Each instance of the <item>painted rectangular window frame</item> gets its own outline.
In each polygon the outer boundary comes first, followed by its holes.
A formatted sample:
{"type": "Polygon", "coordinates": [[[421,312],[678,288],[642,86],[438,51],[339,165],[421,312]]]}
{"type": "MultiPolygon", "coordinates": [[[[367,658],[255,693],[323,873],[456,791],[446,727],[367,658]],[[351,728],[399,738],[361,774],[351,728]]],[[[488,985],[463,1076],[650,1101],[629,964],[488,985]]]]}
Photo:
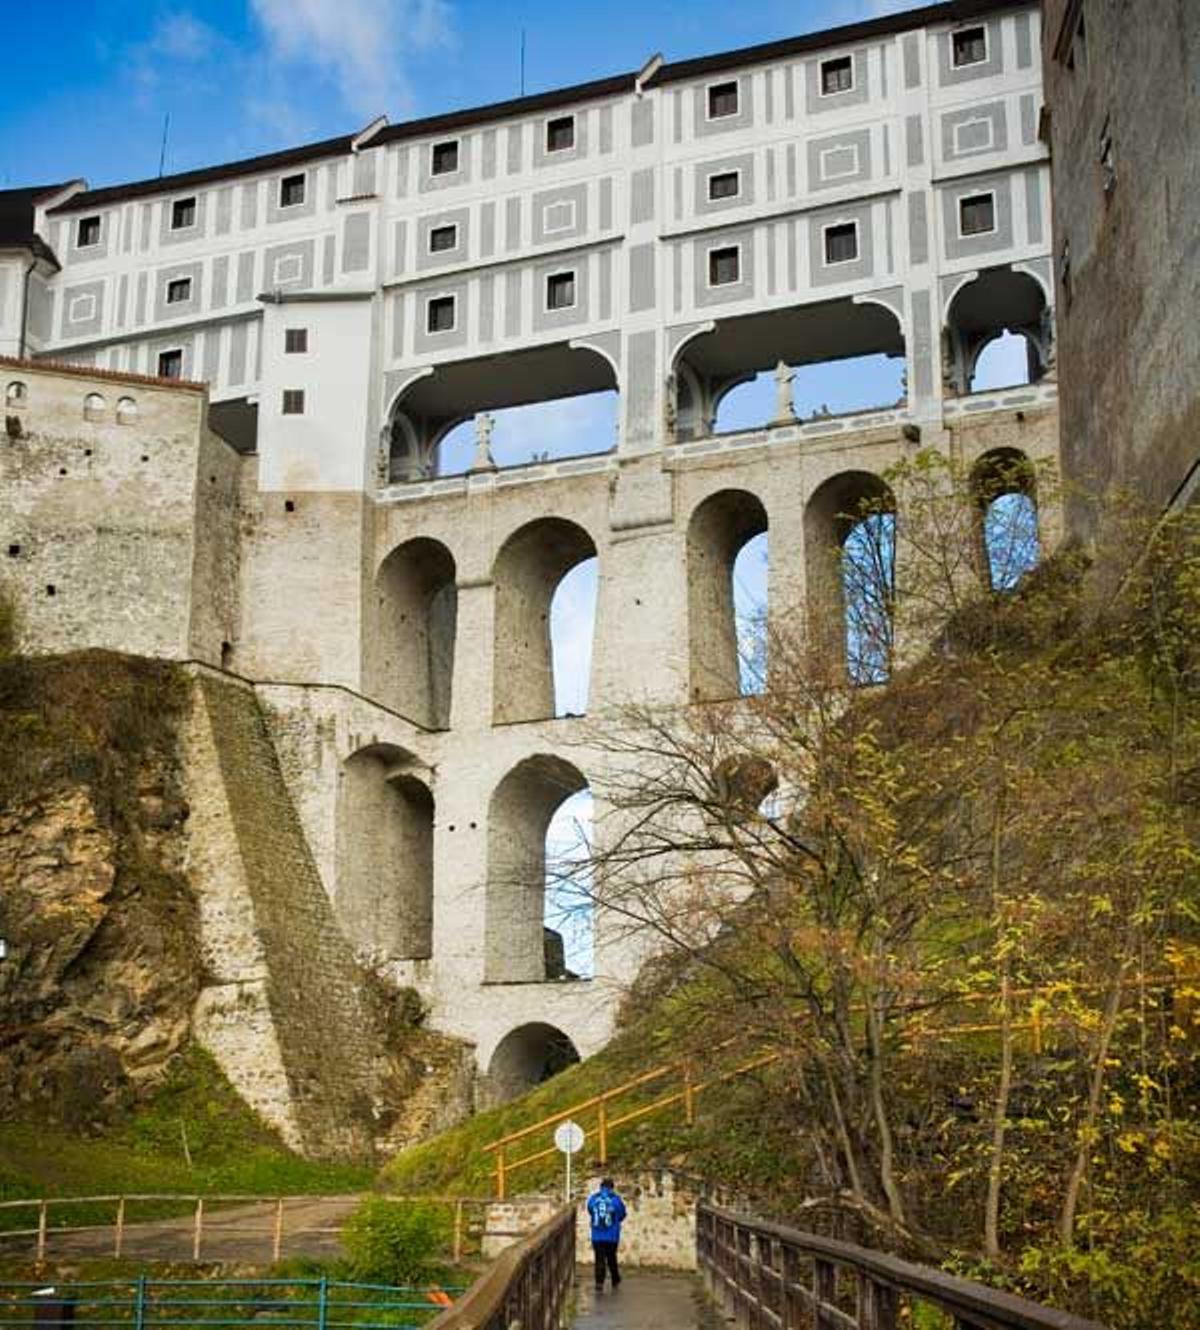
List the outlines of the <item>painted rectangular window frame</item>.
{"type": "Polygon", "coordinates": [[[69,303],[67,317],[69,323],[87,322],[95,318],[96,306],[96,296],[92,293],[83,293],[72,297],[69,303]],[[87,312],[83,313],[78,311],[86,304],[87,312]]]}
{"type": "Polygon", "coordinates": [[[742,243],[736,242],[732,244],[719,244],[711,246],[705,251],[705,276],[707,289],[712,290],[739,285],[743,282],[742,243]],[[725,251],[733,251],[737,257],[737,276],[729,281],[713,282],[713,255],[725,251]]]}
{"type": "Polygon", "coordinates": [[[277,289],[285,285],[298,281],[303,277],[304,265],[302,256],[297,253],[279,255],[275,258],[272,268],[272,288],[277,289]],[[291,265],[295,264],[295,272],[293,276],[281,276],[281,269],[285,265],[291,265]]]}
{"type": "Polygon", "coordinates": [[[827,57],[819,61],[818,74],[818,95],[822,98],[828,98],[842,96],[855,90],[857,82],[857,73],[855,57],[853,51],[841,55],[827,57]],[[847,87],[827,92],[825,88],[825,79],[824,74],[826,66],[840,61],[849,61],[850,82],[847,87]]]}
{"type": "Polygon", "coordinates": [[[961,195],[956,200],[957,223],[958,239],[971,239],[979,236],[995,234],[997,230],[997,219],[996,196],[994,188],[961,195]],[[969,201],[981,200],[985,198],[991,199],[992,224],[989,228],[969,231],[964,231],[963,226],[964,205],[969,201]]]}
{"type": "Polygon", "coordinates": [[[542,231],[545,236],[564,234],[576,230],[578,222],[578,214],[577,201],[573,198],[559,199],[545,203],[542,214],[542,231]],[[569,209],[570,221],[559,226],[552,226],[548,224],[547,217],[551,210],[560,207],[569,209]]]}
{"type": "Polygon", "coordinates": [[[824,183],[857,179],[862,173],[862,164],[859,145],[856,141],[835,143],[818,151],[818,161],[820,173],[820,181],[824,183]],[[847,151],[853,154],[853,165],[849,170],[833,172],[827,171],[827,160],[832,154],[847,151]]]}
{"type": "Polygon", "coordinates": [[[192,297],[192,277],[182,277],[167,280],[165,292],[165,303],[170,305],[191,303],[192,297]],[[177,292],[182,289],[182,294],[172,294],[173,291],[177,292]]]}
{"type": "Polygon", "coordinates": [[[427,254],[434,255],[452,253],[459,248],[458,229],[457,223],[446,223],[430,227],[427,234],[427,254]],[[447,231],[451,232],[454,240],[449,246],[435,247],[433,243],[434,234],[447,231]]]}
{"type": "Polygon", "coordinates": [[[949,35],[950,45],[950,61],[952,69],[970,68],[977,65],[986,64],[989,57],[989,37],[987,25],[974,23],[952,30],[949,35]],[[983,35],[983,54],[980,58],[961,61],[957,60],[956,55],[955,38],[980,30],[983,35]]]}
{"type": "Polygon", "coordinates": [[[279,182],[278,205],[281,210],[301,206],[305,203],[308,193],[308,174],[305,170],[285,176],[281,176],[279,182]],[[300,196],[290,201],[285,201],[285,192],[288,185],[296,182],[300,181],[300,196]]]}
{"type": "Polygon", "coordinates": [[[576,114],[571,114],[549,118],[545,121],[545,150],[547,154],[573,151],[577,144],[576,131],[576,114]],[[570,123],[570,142],[562,145],[552,145],[550,139],[552,126],[570,123]]]}
{"type": "Polygon", "coordinates": [[[308,327],[300,328],[285,328],[284,347],[284,354],[308,354],[308,327]],[[302,344],[296,345],[292,344],[294,339],[298,340],[302,344]]]}
{"type": "Polygon", "coordinates": [[[198,216],[198,196],[192,195],[172,200],[171,205],[170,230],[174,232],[196,229],[198,216]],[[187,204],[191,204],[191,220],[186,223],[176,223],[176,209],[187,204]]]}
{"type": "Polygon", "coordinates": [[[184,352],[182,347],[165,348],[158,352],[156,361],[157,377],[164,378],[177,378],[182,379],[184,370],[184,352]],[[163,373],[163,360],[169,356],[178,356],[179,371],[177,375],[163,373]]]}
{"type": "Polygon", "coordinates": [[[438,141],[430,144],[429,173],[431,177],[447,177],[455,175],[461,171],[462,161],[462,138],[455,137],[438,141]],[[449,169],[438,170],[437,165],[437,155],[439,150],[451,147],[454,147],[454,166],[449,169]]]}
{"type": "Polygon", "coordinates": [[[437,336],[458,331],[458,299],[456,293],[450,292],[432,293],[426,297],[425,306],[425,331],[427,336],[437,336]],[[452,317],[451,326],[443,328],[435,328],[431,326],[431,318],[432,308],[435,302],[444,300],[449,300],[452,317]]]}
{"type": "Polygon", "coordinates": [[[705,85],[705,118],[707,122],[715,122],[730,119],[739,115],[741,111],[741,92],[740,79],[736,78],[716,81],[705,85]],[[732,87],[735,93],[733,110],[714,114],[712,108],[712,95],[715,90],[732,87]]]}
{"type": "Polygon", "coordinates": [[[858,262],[861,257],[861,238],[858,218],[852,218],[834,221],[822,225],[821,255],[823,267],[832,268],[858,262]],[[852,227],[855,239],[855,253],[851,258],[830,260],[828,256],[828,233],[833,230],[848,227],[852,227]]]}
{"type": "Polygon", "coordinates": [[[726,170],[719,170],[708,173],[706,177],[706,194],[708,202],[722,203],[742,198],[742,172],[739,167],[726,170]],[[732,176],[736,183],[736,188],[732,194],[718,196],[714,196],[712,189],[713,181],[718,178],[728,177],[732,176]]]}
{"type": "Polygon", "coordinates": [[[83,249],[96,247],[101,243],[103,235],[103,226],[102,215],[89,215],[78,220],[76,227],[76,249],[83,249]],[[84,226],[95,222],[95,239],[86,241],[82,239],[84,226]]]}
{"type": "Polygon", "coordinates": [[[574,309],[578,306],[578,274],[576,269],[570,268],[546,273],[543,291],[543,306],[544,312],[554,314],[574,309]],[[552,305],[550,299],[551,287],[554,279],[568,276],[571,280],[571,300],[569,304],[552,305]]]}

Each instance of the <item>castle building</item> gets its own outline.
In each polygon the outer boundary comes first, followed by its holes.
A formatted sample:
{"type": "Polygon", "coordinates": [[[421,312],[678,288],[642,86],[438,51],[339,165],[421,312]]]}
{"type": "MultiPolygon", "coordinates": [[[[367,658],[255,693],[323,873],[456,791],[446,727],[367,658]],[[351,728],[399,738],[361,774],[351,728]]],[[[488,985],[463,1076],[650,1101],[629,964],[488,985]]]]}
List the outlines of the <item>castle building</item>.
{"type": "Polygon", "coordinates": [[[191,661],[250,681],[266,711],[282,774],[340,928],[361,956],[422,991],[436,1027],[469,1040],[498,1094],[534,1081],[563,1040],[585,1055],[609,1037],[617,997],[646,950],[597,914],[593,978],[563,978],[544,936],[545,833],[554,812],[599,762],[586,718],[556,714],[549,610],[563,576],[590,557],[599,569],[588,710],[735,697],[740,689],[730,568],[745,542],[769,530],[771,616],[812,601],[816,568],[856,499],[879,491],[886,468],[924,443],[983,467],[996,458],[1056,459],[1058,444],[1049,162],[1042,138],[1041,18],[1031,0],[950,0],[906,13],[700,59],[648,62],[638,71],[503,103],[394,125],[381,118],[349,135],[245,161],[96,190],[79,181],[0,194],[0,346],[10,443],[0,462],[0,574],[17,599],[28,650],[97,645],[191,661]],[[619,411],[611,450],[497,468],[489,453],[489,411],[615,388],[619,411]],[[786,390],[791,368],[876,353],[903,364],[903,394],[866,412],[797,419],[786,390]],[[778,409],[761,428],[723,433],[714,427],[723,396],[766,369],[778,373],[778,409]],[[1025,337],[1029,381],[1003,390],[972,391],[980,351],[1005,329],[1025,337]],[[452,429],[477,419],[471,467],[447,475],[439,451],[452,429]]]}

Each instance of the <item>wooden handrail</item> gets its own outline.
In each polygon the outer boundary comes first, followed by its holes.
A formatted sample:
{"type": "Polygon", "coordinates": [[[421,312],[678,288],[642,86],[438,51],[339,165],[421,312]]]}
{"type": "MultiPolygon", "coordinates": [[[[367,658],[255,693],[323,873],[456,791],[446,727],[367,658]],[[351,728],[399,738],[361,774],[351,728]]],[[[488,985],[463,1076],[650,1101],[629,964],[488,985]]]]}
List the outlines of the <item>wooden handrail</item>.
{"type": "Polygon", "coordinates": [[[1106,1330],[1102,1324],[878,1251],[739,1214],[702,1201],[697,1204],[697,1259],[707,1283],[735,1311],[751,1309],[758,1314],[752,1323],[787,1330],[804,1325],[839,1326],[861,1330],[891,1330],[898,1325],[899,1297],[906,1295],[930,1303],[951,1315],[962,1330],[1106,1330]],[[838,1268],[853,1272],[858,1284],[857,1313],[852,1315],[835,1304],[838,1268]],[[812,1284],[801,1282],[798,1256],[813,1260],[812,1284]]]}

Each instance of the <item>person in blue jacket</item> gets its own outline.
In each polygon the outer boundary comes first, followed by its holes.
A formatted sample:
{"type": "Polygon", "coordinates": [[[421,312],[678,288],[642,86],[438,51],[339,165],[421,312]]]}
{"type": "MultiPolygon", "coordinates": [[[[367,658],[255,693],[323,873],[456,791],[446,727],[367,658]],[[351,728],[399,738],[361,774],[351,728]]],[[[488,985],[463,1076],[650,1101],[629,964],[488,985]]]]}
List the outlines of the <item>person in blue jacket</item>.
{"type": "Polygon", "coordinates": [[[612,1178],[603,1178],[598,1190],[588,1198],[587,1205],[591,1228],[591,1236],[595,1265],[595,1286],[597,1290],[603,1289],[606,1270],[611,1277],[612,1288],[616,1288],[621,1282],[617,1255],[622,1223],[627,1215],[626,1205],[615,1190],[612,1178]]]}

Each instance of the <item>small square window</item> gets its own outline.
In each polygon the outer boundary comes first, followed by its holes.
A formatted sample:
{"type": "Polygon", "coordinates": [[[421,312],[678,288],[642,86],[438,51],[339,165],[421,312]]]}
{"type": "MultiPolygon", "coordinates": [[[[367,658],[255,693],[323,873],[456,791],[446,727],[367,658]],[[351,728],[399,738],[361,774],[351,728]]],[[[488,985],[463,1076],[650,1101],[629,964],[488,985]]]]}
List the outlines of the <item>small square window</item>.
{"type": "Polygon", "coordinates": [[[832,95],[849,91],[853,89],[853,64],[852,57],[848,55],[823,61],[820,66],[821,88],[822,95],[832,95]]]}
{"type": "Polygon", "coordinates": [[[709,119],[715,119],[738,115],[739,106],[739,86],[735,79],[734,81],[713,85],[708,88],[707,96],[708,114],[709,119]]]}
{"type": "Polygon", "coordinates": [[[738,246],[710,249],[708,257],[708,279],[710,287],[736,283],[740,280],[740,250],[738,246]]]}
{"type": "Polygon", "coordinates": [[[158,376],[164,378],[181,378],[183,367],[183,350],[176,349],[161,352],[158,357],[158,376]]]}
{"type": "Polygon", "coordinates": [[[305,406],[305,394],[303,389],[284,389],[282,393],[282,415],[297,415],[304,414],[305,406]]]}
{"type": "Polygon", "coordinates": [[[455,296],[443,296],[431,298],[427,305],[427,330],[431,333],[445,332],[454,330],[456,319],[455,296]]]}
{"type": "Polygon", "coordinates": [[[985,62],[987,58],[986,28],[981,25],[959,30],[952,34],[952,65],[957,68],[985,62]]]}
{"type": "Polygon", "coordinates": [[[857,223],[851,222],[826,227],[824,233],[825,264],[830,265],[851,262],[858,258],[858,234],[857,223]]]}
{"type": "Polygon", "coordinates": [[[546,127],[546,148],[548,152],[562,151],[573,148],[575,144],[575,119],[574,115],[570,115],[549,120],[546,127]]]}
{"type": "Polygon", "coordinates": [[[989,233],[995,230],[995,211],[994,196],[989,193],[964,197],[959,200],[960,224],[960,235],[967,236],[989,233]]]}
{"type": "Polygon", "coordinates": [[[459,168],[459,140],[451,140],[442,143],[434,144],[432,148],[431,163],[431,174],[440,175],[455,173],[459,168]]]}
{"type": "Polygon", "coordinates": [[[458,241],[457,232],[457,225],[449,224],[432,228],[429,234],[429,252],[435,253],[451,251],[457,248],[458,241]]]}
{"type": "Polygon", "coordinates": [[[299,354],[306,353],[308,349],[307,328],[286,328],[285,333],[285,339],[284,350],[286,354],[299,354]]]}
{"type": "Polygon", "coordinates": [[[196,221],[196,197],[175,200],[172,204],[171,217],[171,229],[176,230],[192,228],[196,221]]]}
{"type": "Polygon", "coordinates": [[[546,306],[547,310],[558,310],[570,308],[575,305],[575,272],[550,274],[547,279],[546,306]]]}
{"type": "Polygon", "coordinates": [[[168,282],[166,292],[166,300],[168,304],[182,303],[191,300],[191,278],[179,278],[168,282]]]}
{"type": "Polygon", "coordinates": [[[716,173],[708,177],[708,199],[712,201],[735,198],[740,194],[740,173],[736,170],[727,172],[716,173]]]}
{"type": "Polygon", "coordinates": [[[282,208],[295,206],[303,203],[305,199],[306,185],[306,178],[304,173],[294,175],[282,178],[280,185],[279,206],[282,208]]]}
{"type": "Polygon", "coordinates": [[[94,246],[100,242],[101,232],[101,219],[99,215],[80,218],[77,227],[77,238],[76,243],[79,248],[94,246]]]}

